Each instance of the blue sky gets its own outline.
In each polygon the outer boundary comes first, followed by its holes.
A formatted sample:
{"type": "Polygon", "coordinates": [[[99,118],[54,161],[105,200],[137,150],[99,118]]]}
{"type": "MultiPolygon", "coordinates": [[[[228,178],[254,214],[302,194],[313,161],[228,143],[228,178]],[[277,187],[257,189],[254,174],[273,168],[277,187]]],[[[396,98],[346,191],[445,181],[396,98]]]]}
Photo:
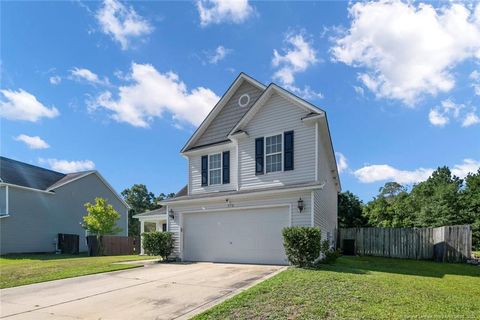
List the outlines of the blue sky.
{"type": "Polygon", "coordinates": [[[480,6],[473,3],[431,3],[371,2],[367,3],[327,2],[238,2],[211,1],[189,2],[109,2],[1,2],[0,100],[1,130],[1,155],[64,172],[97,168],[119,192],[135,183],[145,183],[154,193],[178,191],[187,181],[186,161],[179,155],[179,151],[202,119],[242,70],[265,84],[273,81],[304,97],[327,112],[337,160],[341,163],[341,179],[343,190],[350,190],[368,201],[386,181],[395,180],[408,185],[423,180],[436,166],[449,165],[459,177],[480,167],[480,6]]]}

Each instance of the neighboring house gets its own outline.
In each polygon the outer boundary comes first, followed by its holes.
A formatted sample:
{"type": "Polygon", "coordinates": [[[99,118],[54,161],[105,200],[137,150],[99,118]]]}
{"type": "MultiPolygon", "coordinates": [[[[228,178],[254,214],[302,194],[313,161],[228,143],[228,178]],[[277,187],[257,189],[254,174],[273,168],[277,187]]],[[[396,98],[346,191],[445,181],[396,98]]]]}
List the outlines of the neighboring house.
{"type": "Polygon", "coordinates": [[[96,171],[90,171],[64,174],[0,156],[0,254],[28,252],[55,252],[55,243],[58,233],[76,234],[80,235],[80,251],[86,251],[85,230],[81,227],[82,217],[87,214],[84,204],[88,202],[93,202],[96,197],[105,198],[121,215],[118,225],[123,231],[118,235],[128,235],[127,219],[128,215],[128,206],[103,177],[96,171]]]}
{"type": "Polygon", "coordinates": [[[188,185],[174,198],[160,202],[165,207],[152,219],[147,218],[149,212],[139,217],[143,225],[148,221],[158,221],[158,226],[165,224],[167,230],[175,234],[175,253],[181,260],[247,263],[287,264],[283,243],[282,228],[290,226],[316,226],[321,229],[322,238],[334,242],[337,226],[337,195],[340,190],[340,183],[327,120],[325,112],[273,83],[267,87],[242,72],[237,78],[180,152],[188,161],[188,185]]]}

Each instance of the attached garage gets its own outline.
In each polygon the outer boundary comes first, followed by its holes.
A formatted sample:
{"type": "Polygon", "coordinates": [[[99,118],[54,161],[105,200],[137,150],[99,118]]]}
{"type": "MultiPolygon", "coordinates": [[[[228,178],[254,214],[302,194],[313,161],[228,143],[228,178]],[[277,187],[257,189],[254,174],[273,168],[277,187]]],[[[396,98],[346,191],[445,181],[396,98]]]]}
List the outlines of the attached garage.
{"type": "Polygon", "coordinates": [[[282,237],[282,229],[290,225],[290,209],[288,205],[264,208],[233,209],[220,211],[189,213],[183,214],[183,261],[202,261],[244,263],[279,264],[287,264],[282,237]]]}

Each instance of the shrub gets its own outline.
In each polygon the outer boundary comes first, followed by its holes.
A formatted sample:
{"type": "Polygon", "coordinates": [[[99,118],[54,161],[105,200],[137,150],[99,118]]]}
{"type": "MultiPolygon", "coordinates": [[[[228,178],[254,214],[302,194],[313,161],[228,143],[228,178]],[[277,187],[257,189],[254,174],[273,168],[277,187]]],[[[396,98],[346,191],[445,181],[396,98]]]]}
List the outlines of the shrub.
{"type": "Polygon", "coordinates": [[[160,256],[165,262],[172,252],[173,252],[174,244],[173,234],[170,232],[160,232],[156,231],[154,232],[143,233],[142,236],[143,236],[142,245],[145,251],[149,255],[156,255],[160,256]]]}
{"type": "Polygon", "coordinates": [[[321,242],[321,257],[318,262],[319,263],[331,263],[335,262],[338,257],[340,257],[341,254],[339,249],[334,249],[334,248],[330,246],[330,242],[327,240],[325,240],[321,242]]]}
{"type": "Polygon", "coordinates": [[[315,260],[319,257],[321,248],[321,232],[319,228],[315,227],[288,227],[283,229],[283,235],[285,251],[288,259],[293,265],[301,267],[308,267],[313,266],[315,260]]]}

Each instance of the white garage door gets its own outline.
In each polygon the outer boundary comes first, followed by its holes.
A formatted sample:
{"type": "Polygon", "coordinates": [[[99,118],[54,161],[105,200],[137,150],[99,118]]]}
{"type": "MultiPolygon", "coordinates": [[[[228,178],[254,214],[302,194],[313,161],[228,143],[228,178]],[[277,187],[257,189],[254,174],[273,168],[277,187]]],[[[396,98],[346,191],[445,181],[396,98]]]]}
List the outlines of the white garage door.
{"type": "Polygon", "coordinates": [[[289,207],[270,208],[239,210],[232,210],[183,214],[184,261],[200,261],[271,264],[287,264],[282,237],[282,228],[289,226],[289,207]]]}

